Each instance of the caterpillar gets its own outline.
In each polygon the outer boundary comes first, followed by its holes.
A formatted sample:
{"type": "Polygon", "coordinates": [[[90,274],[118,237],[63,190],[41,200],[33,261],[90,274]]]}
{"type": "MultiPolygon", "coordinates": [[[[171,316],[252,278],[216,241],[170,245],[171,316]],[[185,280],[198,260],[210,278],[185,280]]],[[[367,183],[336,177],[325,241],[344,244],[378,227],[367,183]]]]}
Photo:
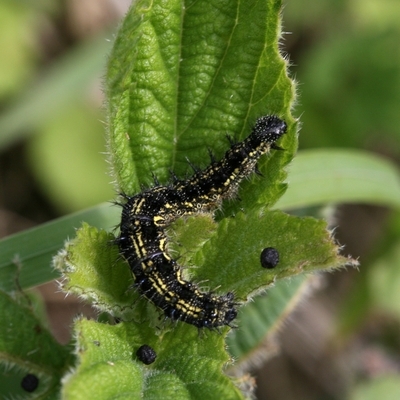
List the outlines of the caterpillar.
{"type": "Polygon", "coordinates": [[[166,317],[188,323],[200,328],[206,327],[210,329],[229,324],[238,316],[233,292],[218,296],[210,292],[203,292],[193,283],[183,279],[181,268],[166,250],[167,240],[165,229],[177,218],[198,213],[213,212],[220,206],[223,200],[234,197],[238,190],[239,183],[253,172],[258,173],[257,162],[261,155],[268,153],[271,148],[280,149],[275,143],[286,131],[287,127],[284,121],[273,115],[258,118],[250,135],[243,142],[233,143],[222,159],[218,162],[212,157],[211,163],[205,170],[195,172],[193,176],[181,181],[176,176],[171,184],[163,186],[159,184],[134,196],[123,195],[126,201],[122,206],[120,233],[117,241],[120,253],[129,265],[135,279],[135,285],[141,294],[164,312],[166,317]]]}

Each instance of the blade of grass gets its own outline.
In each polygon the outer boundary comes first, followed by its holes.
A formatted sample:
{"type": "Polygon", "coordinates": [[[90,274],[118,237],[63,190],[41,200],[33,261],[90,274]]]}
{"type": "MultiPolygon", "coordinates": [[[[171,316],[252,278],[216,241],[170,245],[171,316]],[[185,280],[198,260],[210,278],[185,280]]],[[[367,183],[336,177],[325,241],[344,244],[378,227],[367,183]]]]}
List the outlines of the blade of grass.
{"type": "Polygon", "coordinates": [[[371,153],[363,151],[338,149],[313,150],[300,151],[289,168],[288,189],[284,196],[280,198],[273,208],[278,209],[287,209],[300,208],[330,203],[367,203],[400,208],[400,173],[397,167],[388,160],[371,153]]]}
{"type": "Polygon", "coordinates": [[[82,221],[85,221],[96,227],[101,227],[109,230],[113,228],[118,222],[120,210],[116,207],[112,207],[108,202],[100,205],[50,222],[14,235],[8,237],[0,241],[0,288],[6,291],[10,291],[16,288],[16,284],[15,280],[18,276],[19,284],[22,288],[34,286],[51,280],[59,276],[51,267],[51,261],[56,252],[61,248],[64,242],[69,237],[74,237],[76,228],[80,227],[82,221]]]}

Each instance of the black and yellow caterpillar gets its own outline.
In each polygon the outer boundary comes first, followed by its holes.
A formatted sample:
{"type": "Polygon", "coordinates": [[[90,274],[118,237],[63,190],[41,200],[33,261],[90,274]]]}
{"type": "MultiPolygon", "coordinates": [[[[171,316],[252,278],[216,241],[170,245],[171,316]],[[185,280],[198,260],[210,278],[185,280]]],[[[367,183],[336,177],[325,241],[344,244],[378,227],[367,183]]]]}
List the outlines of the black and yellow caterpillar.
{"type": "Polygon", "coordinates": [[[213,212],[218,208],[223,200],[235,196],[240,182],[252,173],[257,171],[257,162],[261,155],[268,153],[271,148],[280,148],[274,144],[286,131],[287,127],[285,122],[275,116],[265,116],[258,119],[250,135],[243,141],[232,145],[219,162],[213,160],[205,170],[197,172],[190,178],[185,180],[175,179],[173,183],[165,186],[157,185],[134,196],[124,195],[126,202],[123,206],[119,237],[117,238],[120,254],[127,260],[135,279],[135,285],[141,294],[162,310],[166,316],[174,320],[180,320],[200,328],[205,327],[210,329],[229,324],[238,316],[233,292],[220,296],[207,292],[202,292],[195,284],[183,279],[181,268],[168,253],[166,246],[167,239],[165,230],[171,222],[180,217],[198,213],[213,212]]]}

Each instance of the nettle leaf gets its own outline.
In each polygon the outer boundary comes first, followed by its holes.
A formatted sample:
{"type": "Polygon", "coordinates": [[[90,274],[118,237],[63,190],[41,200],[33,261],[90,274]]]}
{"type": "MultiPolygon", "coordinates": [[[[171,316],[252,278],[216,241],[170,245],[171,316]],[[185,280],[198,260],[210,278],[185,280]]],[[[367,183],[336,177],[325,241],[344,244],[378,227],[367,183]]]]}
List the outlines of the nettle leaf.
{"type": "MultiPolygon", "coordinates": [[[[117,189],[131,195],[140,191],[140,184],[149,184],[154,173],[161,182],[168,182],[170,169],[183,178],[188,171],[187,157],[195,164],[203,167],[209,163],[207,146],[220,158],[230,145],[225,136],[230,135],[237,140],[245,138],[258,117],[269,114],[275,114],[285,119],[289,126],[289,136],[282,141],[282,145],[288,150],[284,156],[286,163],[290,160],[297,145],[295,138],[296,131],[289,111],[294,91],[286,72],[286,62],[279,54],[278,47],[280,0],[266,0],[249,2],[220,0],[184,1],[180,0],[147,2],[142,0],[136,2],[126,17],[115,42],[108,67],[106,93],[108,97],[110,161],[117,189]]],[[[268,178],[274,170],[283,179],[285,174],[278,165],[268,169],[268,178]]]]}
{"type": "MultiPolygon", "coordinates": [[[[168,229],[169,251],[184,268],[184,273],[204,288],[219,293],[234,292],[237,300],[243,304],[280,278],[353,263],[340,256],[324,221],[287,215],[280,211],[268,211],[286,190],[286,167],[297,150],[297,126],[290,112],[294,96],[293,82],[287,76],[287,63],[278,52],[281,0],[230,1],[213,0],[183,1],[139,0],[134,3],[120,27],[109,62],[106,80],[109,120],[108,142],[111,170],[118,192],[130,195],[138,193],[142,185],[150,187],[153,173],[161,183],[168,184],[171,169],[183,180],[189,172],[187,157],[194,164],[204,168],[208,163],[208,147],[219,160],[229,147],[226,134],[239,141],[248,136],[255,121],[260,116],[274,114],[286,121],[289,130],[279,142],[284,151],[274,150],[259,161],[259,168],[263,176],[253,176],[241,185],[238,198],[226,201],[215,217],[203,215],[178,220],[168,229]],[[281,256],[276,269],[262,269],[259,255],[264,247],[275,247],[281,256]]],[[[92,302],[96,307],[123,322],[113,326],[101,322],[77,321],[76,328],[77,351],[80,361],[76,370],[68,379],[64,394],[65,398],[186,398],[242,398],[240,392],[222,371],[230,359],[224,347],[224,339],[230,328],[225,326],[218,331],[199,330],[190,324],[160,320],[160,312],[132,288],[133,281],[126,263],[119,256],[111,234],[84,225],[55,260],[55,265],[65,275],[64,289],[78,294],[92,302]],[[143,343],[149,345],[159,354],[155,363],[144,367],[134,353],[143,343]]],[[[236,356],[244,360],[271,327],[267,320],[257,326],[257,334],[238,354],[236,340],[241,340],[240,328],[230,342],[236,356]]],[[[291,295],[287,294],[280,299],[280,314],[272,309],[271,302],[267,303],[265,314],[273,313],[276,326],[291,295]]],[[[258,318],[257,313],[249,320],[243,310],[241,319],[250,327],[258,318]]]]}
{"type": "Polygon", "coordinates": [[[101,310],[109,312],[120,318],[130,318],[137,295],[135,291],[129,290],[133,283],[132,275],[124,262],[119,258],[118,249],[113,243],[114,236],[110,233],[85,224],[77,231],[75,239],[67,243],[64,250],[59,253],[53,260],[54,267],[66,278],[62,281],[63,291],[75,293],[101,310]]]}
{"type": "Polygon", "coordinates": [[[62,377],[74,363],[75,358],[71,346],[62,346],[56,341],[36,314],[26,295],[17,293],[13,297],[0,290],[0,317],[3,322],[0,331],[0,382],[1,392],[4,398],[33,398],[31,393],[37,398],[55,399],[59,398],[62,377]]]}
{"type": "Polygon", "coordinates": [[[100,400],[114,398],[139,399],[203,399],[207,398],[236,399],[242,398],[240,393],[228,377],[221,373],[222,366],[230,360],[224,350],[224,337],[209,331],[200,336],[196,330],[182,324],[177,325],[175,330],[166,331],[161,335],[147,325],[124,322],[114,325],[99,324],[93,321],[79,320],[75,326],[77,346],[81,361],[76,373],[67,378],[64,390],[64,399],[82,399],[95,398],[100,400]],[[146,365],[137,358],[136,351],[144,344],[153,348],[157,356],[154,363],[146,365]]]}
{"type": "Polygon", "coordinates": [[[325,222],[310,217],[302,218],[291,216],[279,211],[273,211],[261,216],[256,214],[237,214],[235,218],[225,219],[219,223],[217,231],[213,236],[194,257],[195,265],[200,267],[192,270],[197,280],[204,281],[208,278],[223,290],[230,290],[234,292],[238,300],[246,301],[249,295],[272,284],[278,279],[296,275],[305,272],[311,272],[317,269],[338,267],[348,262],[347,258],[338,256],[339,247],[333,244],[325,222]],[[274,269],[266,269],[261,266],[260,257],[261,251],[267,247],[272,247],[279,251],[280,258],[279,263],[274,269]]]}

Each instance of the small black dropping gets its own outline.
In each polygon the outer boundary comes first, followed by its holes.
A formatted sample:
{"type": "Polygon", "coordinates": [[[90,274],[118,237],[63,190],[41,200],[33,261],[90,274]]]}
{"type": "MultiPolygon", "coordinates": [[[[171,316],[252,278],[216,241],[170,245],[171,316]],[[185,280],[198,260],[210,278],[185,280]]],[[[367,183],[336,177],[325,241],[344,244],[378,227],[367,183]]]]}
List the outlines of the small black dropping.
{"type": "Polygon", "coordinates": [[[39,384],[39,380],[38,377],[33,374],[28,374],[22,379],[21,384],[21,386],[24,390],[28,392],[32,392],[36,390],[39,384]]]}
{"type": "Polygon", "coordinates": [[[268,248],[263,249],[261,253],[260,259],[262,267],[269,269],[275,268],[279,262],[279,253],[276,249],[272,247],[268,247],[268,248]]]}
{"type": "Polygon", "coordinates": [[[157,355],[153,348],[147,345],[143,345],[137,350],[136,354],[139,360],[143,362],[144,364],[148,365],[153,363],[156,359],[157,355]]]}

